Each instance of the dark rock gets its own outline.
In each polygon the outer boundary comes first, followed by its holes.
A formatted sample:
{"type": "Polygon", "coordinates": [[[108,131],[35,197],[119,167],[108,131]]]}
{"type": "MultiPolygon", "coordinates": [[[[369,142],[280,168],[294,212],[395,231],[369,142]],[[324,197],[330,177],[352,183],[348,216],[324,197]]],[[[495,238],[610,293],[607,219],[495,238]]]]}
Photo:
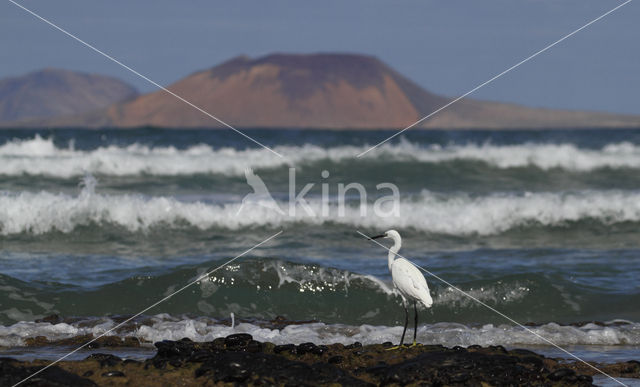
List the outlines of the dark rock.
{"type": "Polygon", "coordinates": [[[521,349],[517,348],[510,351],[511,353],[519,355],[525,355],[538,357],[542,357],[543,356],[539,355],[532,351],[525,349],[521,349]]]}
{"type": "Polygon", "coordinates": [[[522,357],[519,362],[533,364],[533,366],[537,369],[542,369],[544,366],[543,359],[540,357],[534,354],[534,355],[522,357]]]}
{"type": "Polygon", "coordinates": [[[122,359],[118,357],[111,354],[106,354],[97,353],[89,355],[86,359],[89,360],[95,360],[99,362],[101,367],[112,367],[121,363],[122,359]]]}
{"type": "Polygon", "coordinates": [[[101,376],[106,377],[124,377],[126,376],[123,372],[119,371],[110,371],[102,374],[101,376]]]}
{"type": "Polygon", "coordinates": [[[486,384],[491,385],[520,385],[527,384],[526,381],[537,381],[539,372],[519,364],[520,357],[503,355],[502,350],[498,349],[498,354],[493,353],[489,354],[478,351],[464,351],[458,350],[432,351],[424,352],[414,357],[397,364],[373,367],[366,371],[381,384],[423,384],[442,385],[453,384],[476,385],[486,384]]]}
{"type": "Polygon", "coordinates": [[[460,372],[453,375],[449,378],[449,381],[452,383],[463,383],[470,379],[470,375],[468,373],[464,372],[460,372]]]}
{"type": "Polygon", "coordinates": [[[215,348],[220,349],[224,349],[225,347],[225,341],[226,339],[222,337],[223,338],[217,338],[213,340],[210,344],[215,348]]]}
{"type": "Polygon", "coordinates": [[[274,347],[273,351],[277,354],[287,351],[291,353],[294,353],[296,350],[296,346],[293,344],[286,344],[284,345],[278,345],[274,347]]]}
{"type": "MultiPolygon", "coordinates": [[[[577,375],[573,370],[580,369],[570,363],[562,364],[553,359],[547,359],[527,350],[505,351],[503,347],[465,349],[461,348],[446,348],[439,345],[429,345],[386,351],[381,345],[363,346],[358,342],[351,345],[333,344],[329,346],[307,343],[275,346],[271,343],[262,343],[245,336],[233,336],[197,344],[189,340],[156,342],[158,350],[156,356],[141,363],[106,354],[95,354],[88,357],[83,372],[90,368],[93,373],[86,373],[84,377],[102,374],[112,376],[115,384],[119,375],[115,369],[100,370],[101,366],[132,365],[123,369],[130,385],[145,385],[147,375],[173,375],[193,384],[215,385],[220,384],[251,385],[365,385],[369,382],[377,385],[478,386],[484,385],[499,386],[569,386],[592,386],[592,380],[589,376],[577,375]]],[[[34,386],[93,385],[89,380],[69,374],[57,367],[52,367],[32,380],[34,386]],[[59,380],[53,372],[62,372],[59,380]]],[[[0,358],[0,386],[14,384],[39,369],[31,364],[0,358]]],[[[605,371],[614,375],[628,375],[625,370],[637,367],[637,363],[629,362],[609,366],[605,371]]]]}
{"type": "Polygon", "coordinates": [[[328,363],[333,364],[337,364],[341,363],[344,359],[344,357],[339,355],[335,356],[333,356],[328,359],[328,363]]]}
{"type": "Polygon", "coordinates": [[[584,383],[592,384],[593,383],[593,379],[591,376],[587,375],[578,375],[576,379],[577,379],[577,381],[584,383]]]}
{"type": "Polygon", "coordinates": [[[575,376],[575,371],[572,370],[567,368],[561,368],[551,373],[546,377],[549,379],[555,381],[563,380],[564,379],[575,376]]]}
{"type": "Polygon", "coordinates": [[[262,343],[255,340],[250,340],[246,347],[246,351],[249,352],[253,353],[262,352],[263,350],[263,345],[262,343]]]}
{"type": "Polygon", "coordinates": [[[157,352],[156,357],[161,358],[186,358],[192,355],[194,351],[194,343],[189,341],[170,341],[167,340],[163,341],[154,343],[158,351],[157,352]]]}
{"type": "Polygon", "coordinates": [[[45,369],[37,375],[32,376],[43,367],[34,366],[36,367],[24,366],[20,363],[16,363],[13,359],[2,358],[0,361],[0,386],[12,386],[21,382],[30,377],[31,378],[22,385],[29,386],[42,386],[50,387],[77,386],[81,387],[96,386],[96,384],[90,380],[66,371],[55,365],[45,369]]]}
{"type": "Polygon", "coordinates": [[[363,386],[368,384],[347,374],[342,370],[330,364],[318,363],[311,365],[305,363],[289,360],[281,356],[261,353],[253,354],[242,352],[225,352],[216,357],[209,360],[196,370],[196,377],[206,376],[215,383],[242,383],[255,376],[271,380],[268,384],[309,386],[321,384],[336,383],[357,386],[363,386]]]}
{"type": "Polygon", "coordinates": [[[296,350],[297,354],[302,355],[306,353],[310,353],[316,355],[321,355],[326,351],[326,347],[322,348],[317,346],[313,343],[307,342],[309,343],[303,343],[296,347],[296,350]]]}
{"type": "Polygon", "coordinates": [[[168,361],[166,359],[158,358],[155,358],[151,359],[151,362],[156,369],[165,369],[168,361]]]}
{"type": "Polygon", "coordinates": [[[224,343],[226,348],[233,348],[246,347],[247,345],[254,338],[249,334],[241,333],[239,334],[235,334],[227,336],[224,343]]]}
{"type": "Polygon", "coordinates": [[[204,350],[200,350],[193,353],[187,360],[189,362],[202,362],[214,356],[215,356],[216,352],[213,352],[204,350]]]}
{"type": "Polygon", "coordinates": [[[345,349],[351,349],[362,348],[362,344],[361,343],[356,341],[356,342],[353,343],[349,345],[345,346],[345,349]]]}

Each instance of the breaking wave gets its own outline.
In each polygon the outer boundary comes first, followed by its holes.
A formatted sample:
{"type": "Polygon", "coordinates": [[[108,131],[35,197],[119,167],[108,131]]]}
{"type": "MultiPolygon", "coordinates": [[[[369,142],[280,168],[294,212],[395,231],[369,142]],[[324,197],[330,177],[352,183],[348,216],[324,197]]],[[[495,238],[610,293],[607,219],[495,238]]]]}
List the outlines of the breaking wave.
{"type": "MultiPolygon", "coordinates": [[[[365,344],[375,344],[388,341],[395,342],[402,333],[402,326],[326,324],[322,323],[292,324],[281,328],[272,328],[245,322],[232,326],[207,318],[193,319],[162,314],[153,316],[144,323],[133,328],[119,330],[114,335],[135,337],[144,342],[151,343],[164,340],[177,340],[187,337],[192,340],[202,342],[236,333],[250,333],[256,340],[272,342],[278,344],[313,342],[317,344],[329,344],[338,343],[349,344],[357,341],[365,344]]],[[[511,346],[543,345],[548,344],[535,335],[517,326],[488,324],[480,326],[471,326],[455,323],[442,322],[434,324],[426,324],[419,326],[417,341],[426,344],[441,344],[445,346],[496,345],[511,346]]],[[[552,323],[529,327],[533,332],[561,346],[574,345],[640,345],[640,324],[621,321],[613,324],[587,324],[580,326],[563,325],[552,323]]],[[[49,323],[21,322],[8,326],[0,326],[0,346],[17,346],[24,345],[24,339],[39,336],[43,336],[50,340],[58,340],[86,334],[99,335],[114,327],[117,323],[108,317],[90,322],[64,323],[53,324],[49,323]]]]}
{"type": "MultiPolygon", "coordinates": [[[[224,260],[209,261],[196,265],[186,265],[169,269],[163,273],[151,274],[146,269],[122,271],[123,279],[101,285],[93,284],[83,287],[50,281],[25,282],[6,275],[0,275],[0,324],[35,320],[49,315],[80,316],[133,315],[154,302],[197,280],[187,291],[176,294],[153,311],[172,315],[193,314],[210,318],[227,318],[232,312],[239,318],[251,318],[268,321],[282,315],[291,321],[317,321],[329,324],[400,324],[403,315],[400,301],[387,274],[382,278],[318,264],[298,263],[277,259],[250,257],[201,278],[203,274],[222,264],[224,260]]],[[[462,278],[454,283],[464,293],[427,275],[434,303],[428,310],[421,309],[422,322],[453,321],[464,323],[504,323],[504,319],[478,302],[491,306],[519,321],[562,322],[580,321],[586,315],[597,315],[604,319],[621,318],[636,320],[639,294],[612,294],[605,289],[580,285],[567,278],[539,273],[523,273],[479,278],[462,278]]]]}
{"type": "Polygon", "coordinates": [[[78,227],[111,225],[123,228],[130,232],[143,232],[157,227],[172,228],[195,228],[203,230],[214,228],[234,230],[255,227],[279,228],[300,223],[311,225],[336,224],[366,228],[409,228],[422,232],[450,235],[493,235],[524,227],[570,227],[581,222],[594,222],[603,225],[640,221],[640,192],[612,190],[550,193],[497,194],[475,197],[464,194],[443,194],[427,191],[402,199],[397,214],[388,207],[376,210],[373,202],[361,207],[358,201],[346,203],[342,212],[338,203],[330,203],[327,212],[323,212],[323,202],[319,199],[308,199],[308,210],[299,205],[291,215],[287,203],[281,201],[268,206],[250,202],[243,207],[242,203],[188,202],[173,197],[132,195],[108,195],[95,192],[95,179],[87,177],[81,192],[76,196],[60,193],[40,192],[0,193],[0,235],[8,235],[21,233],[40,234],[55,231],[70,233],[78,227]],[[274,205],[282,210],[278,212],[274,205]]]}
{"type": "MultiPolygon", "coordinates": [[[[369,149],[369,145],[323,147],[311,144],[279,146],[274,147],[275,151],[286,157],[282,159],[263,148],[251,148],[240,150],[229,147],[215,148],[206,144],[194,145],[182,150],[173,146],[155,147],[136,143],[126,146],[109,145],[89,150],[78,150],[71,144],[65,148],[57,147],[52,138],[43,138],[37,135],[31,139],[15,139],[0,145],[0,175],[17,176],[24,174],[68,178],[89,173],[101,175],[125,176],[142,174],[168,176],[203,174],[219,174],[231,176],[241,176],[246,168],[263,169],[275,168],[288,165],[302,165],[325,160],[338,163],[353,160],[355,156],[369,149]]],[[[561,144],[528,143],[516,145],[473,144],[459,145],[421,145],[402,140],[398,143],[381,145],[376,151],[367,154],[361,159],[375,162],[381,159],[386,160],[425,163],[439,163],[464,160],[481,162],[496,168],[534,167],[546,170],[555,168],[581,172],[602,168],[640,168],[640,146],[627,142],[607,144],[598,149],[585,149],[569,143],[561,144]]]]}

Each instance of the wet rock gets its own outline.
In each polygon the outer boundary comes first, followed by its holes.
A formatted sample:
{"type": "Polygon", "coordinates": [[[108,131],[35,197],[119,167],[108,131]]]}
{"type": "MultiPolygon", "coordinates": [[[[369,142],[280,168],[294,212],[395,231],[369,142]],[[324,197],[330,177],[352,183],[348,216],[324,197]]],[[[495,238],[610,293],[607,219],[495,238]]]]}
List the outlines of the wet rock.
{"type": "MultiPolygon", "coordinates": [[[[328,346],[311,343],[280,345],[260,342],[241,334],[201,343],[187,340],[156,342],[158,352],[155,357],[144,362],[126,361],[109,354],[94,354],[82,362],[60,362],[58,371],[65,373],[68,367],[84,377],[109,374],[117,385],[122,379],[130,385],[163,385],[179,379],[187,385],[212,385],[226,383],[240,385],[387,385],[480,386],[484,385],[501,386],[529,385],[534,386],[592,386],[592,378],[586,374],[593,370],[578,363],[561,363],[526,350],[507,351],[502,347],[446,348],[440,345],[425,345],[388,351],[388,347],[380,344],[363,346],[359,342],[350,345],[334,344],[328,346]],[[109,372],[121,372],[126,375],[126,380],[117,375],[109,372]],[[106,370],[100,368],[114,365],[119,368],[106,370]]],[[[0,358],[0,385],[13,385],[22,379],[16,380],[30,368],[38,370],[32,363],[21,363],[14,360],[0,358]]],[[[72,379],[51,379],[52,374],[44,372],[40,376],[49,378],[37,385],[47,386],[78,385],[93,385],[91,381],[71,374],[72,379]]],[[[598,366],[614,376],[635,377],[625,373],[639,366],[633,362],[598,366]]]]}
{"type": "Polygon", "coordinates": [[[336,383],[347,385],[360,386],[368,385],[368,383],[350,376],[344,371],[330,364],[318,363],[311,365],[301,362],[290,360],[281,356],[261,353],[253,354],[242,352],[226,352],[202,364],[196,371],[196,377],[206,377],[215,383],[247,383],[247,381],[262,378],[274,381],[268,384],[278,384],[308,386],[321,384],[336,383]]]}
{"type": "Polygon", "coordinates": [[[327,359],[328,363],[333,364],[337,364],[341,363],[344,359],[344,357],[339,355],[335,355],[337,356],[333,356],[327,359]]]}
{"type": "Polygon", "coordinates": [[[277,354],[279,354],[286,351],[290,353],[295,353],[296,349],[296,346],[293,344],[287,344],[283,345],[278,345],[274,347],[273,352],[277,354]]]}
{"type": "Polygon", "coordinates": [[[316,355],[321,355],[325,352],[327,347],[326,346],[322,346],[322,347],[317,346],[313,343],[307,342],[309,343],[303,343],[296,347],[296,353],[300,355],[302,355],[306,353],[310,353],[316,355]]]}
{"type": "Polygon", "coordinates": [[[385,367],[373,367],[367,370],[375,380],[382,384],[398,384],[402,385],[420,383],[439,385],[479,385],[483,384],[500,385],[544,384],[539,381],[539,371],[520,363],[520,357],[513,355],[503,355],[501,348],[490,354],[474,351],[464,351],[451,349],[451,350],[425,352],[405,361],[385,367]]]}
{"type": "Polygon", "coordinates": [[[636,360],[631,360],[626,362],[627,367],[624,367],[624,368],[623,372],[628,373],[633,373],[640,372],[640,362],[636,360]]]}
{"type": "Polygon", "coordinates": [[[510,351],[510,353],[516,354],[519,355],[526,355],[530,356],[541,357],[541,355],[539,355],[532,351],[525,349],[521,349],[517,348],[510,351]]]}
{"type": "Polygon", "coordinates": [[[593,383],[593,379],[591,376],[587,375],[578,375],[577,377],[577,381],[582,383],[585,384],[589,385],[593,383]]]}
{"type": "Polygon", "coordinates": [[[163,341],[154,343],[158,351],[156,357],[171,359],[172,358],[186,358],[192,355],[194,351],[194,347],[193,342],[189,341],[170,341],[167,340],[163,341]]]}
{"type": "Polygon", "coordinates": [[[89,355],[86,359],[89,360],[94,360],[99,362],[101,367],[112,367],[122,362],[122,359],[118,357],[111,354],[106,354],[97,353],[89,355]]]}
{"type": "Polygon", "coordinates": [[[353,343],[344,347],[347,349],[351,349],[362,348],[362,344],[361,343],[356,341],[356,342],[353,343]]]}
{"type": "Polygon", "coordinates": [[[463,383],[470,379],[470,375],[468,373],[464,372],[460,372],[452,375],[448,380],[452,383],[463,383]]]}
{"type": "Polygon", "coordinates": [[[101,376],[106,377],[124,377],[126,376],[123,372],[119,371],[110,371],[102,374],[101,376]]]}
{"type": "Polygon", "coordinates": [[[575,376],[575,371],[567,368],[562,368],[550,373],[547,377],[547,378],[554,381],[558,381],[564,379],[575,376]]]}
{"type": "Polygon", "coordinates": [[[242,333],[238,334],[235,334],[227,336],[224,343],[226,348],[243,348],[247,346],[247,344],[254,338],[249,334],[242,333]]]}
{"type": "MultiPolygon", "coordinates": [[[[53,387],[72,386],[86,387],[91,386],[96,386],[96,384],[90,380],[76,375],[62,369],[58,366],[54,365],[41,372],[37,375],[32,377],[22,385],[29,386],[49,386],[53,387]]],[[[4,358],[0,360],[0,386],[11,386],[21,382],[26,378],[31,376],[42,368],[37,366],[33,367],[23,365],[22,363],[16,362],[12,359],[4,358]]]]}
{"type": "Polygon", "coordinates": [[[255,340],[250,340],[246,347],[246,351],[249,352],[253,353],[262,352],[263,350],[263,345],[262,343],[255,340]]]}
{"type": "Polygon", "coordinates": [[[203,362],[214,356],[215,356],[215,352],[213,352],[205,350],[201,350],[193,353],[187,360],[189,362],[203,362]]]}

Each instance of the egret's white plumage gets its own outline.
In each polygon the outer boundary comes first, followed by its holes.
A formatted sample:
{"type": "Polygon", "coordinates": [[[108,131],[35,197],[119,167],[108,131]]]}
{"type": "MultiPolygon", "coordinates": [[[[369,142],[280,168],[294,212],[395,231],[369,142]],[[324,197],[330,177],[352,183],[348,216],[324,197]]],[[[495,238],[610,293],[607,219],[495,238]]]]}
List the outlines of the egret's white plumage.
{"type": "Polygon", "coordinates": [[[379,236],[372,237],[372,239],[381,238],[388,238],[394,240],[394,245],[389,249],[388,260],[388,264],[394,286],[403,298],[403,305],[405,309],[405,324],[400,344],[402,346],[408,323],[408,317],[407,302],[413,302],[415,315],[414,344],[416,343],[417,325],[417,313],[416,302],[421,302],[425,307],[429,308],[433,303],[426,280],[421,271],[405,258],[396,258],[401,247],[401,238],[398,232],[394,230],[390,230],[379,236]]]}

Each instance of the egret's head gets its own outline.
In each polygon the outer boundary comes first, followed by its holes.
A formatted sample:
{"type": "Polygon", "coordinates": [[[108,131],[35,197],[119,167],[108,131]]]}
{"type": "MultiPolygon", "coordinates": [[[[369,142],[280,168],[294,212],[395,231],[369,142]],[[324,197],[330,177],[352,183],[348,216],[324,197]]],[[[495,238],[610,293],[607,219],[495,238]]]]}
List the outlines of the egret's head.
{"type": "Polygon", "coordinates": [[[395,241],[400,241],[401,239],[400,235],[397,231],[393,230],[390,230],[380,235],[375,236],[370,238],[371,239],[385,238],[392,239],[395,241]]]}

